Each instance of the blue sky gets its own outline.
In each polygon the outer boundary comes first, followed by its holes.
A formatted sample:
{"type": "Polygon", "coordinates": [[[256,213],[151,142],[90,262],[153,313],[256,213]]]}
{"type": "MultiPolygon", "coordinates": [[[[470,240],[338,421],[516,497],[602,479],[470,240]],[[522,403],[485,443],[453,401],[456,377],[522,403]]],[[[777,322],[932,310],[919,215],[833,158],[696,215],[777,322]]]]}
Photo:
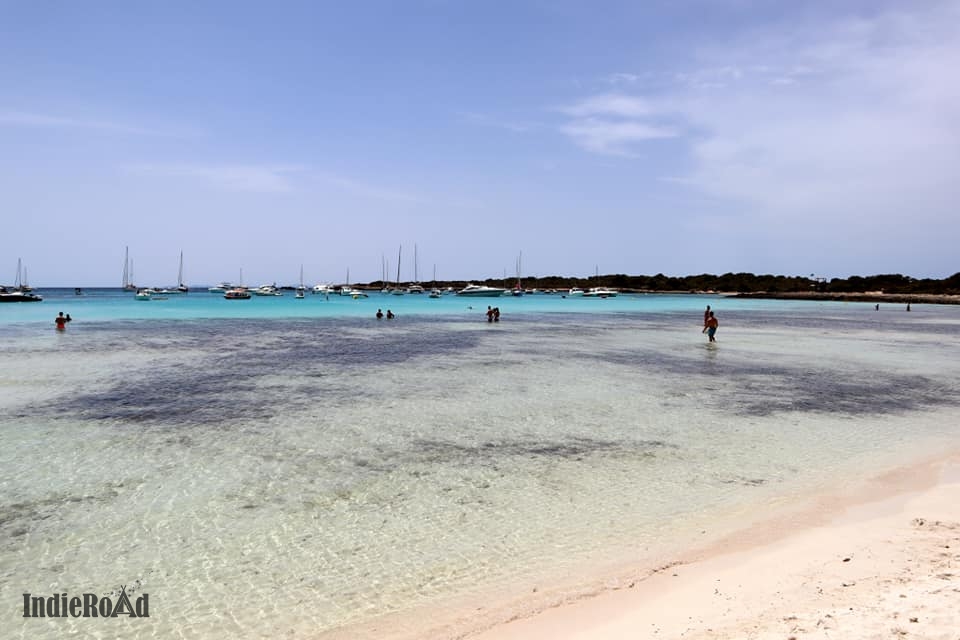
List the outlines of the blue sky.
{"type": "Polygon", "coordinates": [[[183,250],[188,285],[243,277],[247,284],[296,282],[302,263],[306,282],[379,280],[384,256],[395,279],[398,247],[403,244],[401,280],[413,280],[416,243],[420,279],[476,279],[513,274],[521,251],[523,274],[579,276],[608,273],[685,275],[734,271],[834,277],[887,273],[940,278],[960,271],[960,5],[956,2],[785,2],[750,0],[615,2],[532,1],[286,2],[0,2],[0,205],[4,237],[0,281],[12,281],[21,257],[34,286],[119,285],[125,246],[129,246],[138,284],[171,285],[183,250]]]}

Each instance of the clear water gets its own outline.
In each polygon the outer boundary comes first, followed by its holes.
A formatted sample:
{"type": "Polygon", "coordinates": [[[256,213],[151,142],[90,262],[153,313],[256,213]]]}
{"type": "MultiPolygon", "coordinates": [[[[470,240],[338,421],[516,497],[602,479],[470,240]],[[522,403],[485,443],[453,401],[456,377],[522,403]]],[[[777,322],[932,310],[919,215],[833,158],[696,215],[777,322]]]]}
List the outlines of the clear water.
{"type": "Polygon", "coordinates": [[[960,433],[960,307],[915,305],[912,312],[861,304],[748,301],[696,296],[625,296],[603,300],[534,296],[493,300],[372,295],[366,300],[313,296],[228,301],[209,293],[144,302],[108,289],[74,297],[72,290],[48,293],[44,303],[0,305],[0,604],[15,638],[58,638],[72,631],[83,637],[385,637],[443,624],[451,637],[511,612],[588,589],[611,563],[636,571],[670,562],[686,547],[716,538],[808,493],[952,446],[960,433]],[[22,619],[22,593],[109,593],[123,583],[150,594],[151,618],[138,620],[22,619]],[[721,322],[717,345],[708,345],[700,329],[704,304],[712,304],[721,322]],[[65,333],[54,332],[52,318],[61,309],[75,318],[65,333]],[[484,322],[486,304],[502,308],[501,323],[484,322]],[[373,319],[377,307],[399,314],[394,321],[373,319]]]}

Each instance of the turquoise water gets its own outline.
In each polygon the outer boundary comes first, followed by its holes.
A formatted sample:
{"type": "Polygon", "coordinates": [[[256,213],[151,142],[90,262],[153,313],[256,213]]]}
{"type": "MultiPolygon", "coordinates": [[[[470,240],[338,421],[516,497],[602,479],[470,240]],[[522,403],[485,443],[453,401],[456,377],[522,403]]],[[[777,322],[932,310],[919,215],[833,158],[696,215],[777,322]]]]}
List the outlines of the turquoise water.
{"type": "Polygon", "coordinates": [[[91,637],[421,637],[426,626],[450,638],[512,615],[634,577],[814,492],[847,486],[877,471],[955,446],[960,432],[960,308],[915,305],[912,312],[888,305],[737,300],[714,296],[628,296],[599,300],[540,295],[497,299],[409,296],[265,298],[231,302],[204,292],[144,303],[115,290],[45,292],[44,303],[0,305],[0,588],[0,612],[15,638],[91,637]],[[150,619],[22,619],[22,593],[109,593],[125,583],[150,594],[150,619]],[[704,305],[712,304],[721,322],[716,346],[700,333],[704,305]],[[75,319],[62,334],[52,329],[58,310],[75,319]],[[502,308],[501,323],[484,322],[486,304],[502,308]],[[394,321],[373,319],[377,307],[398,313],[394,321]]]}
{"type": "Polygon", "coordinates": [[[486,310],[487,305],[497,305],[503,313],[534,313],[565,312],[578,313],[619,312],[700,311],[713,300],[724,300],[727,308],[748,309],[766,309],[803,308],[804,302],[724,299],[718,296],[665,295],[622,295],[612,298],[567,297],[560,294],[535,294],[494,298],[468,298],[451,295],[433,298],[423,294],[397,296],[371,292],[368,298],[354,299],[349,296],[308,294],[302,299],[295,299],[293,291],[284,291],[281,297],[255,296],[248,300],[225,300],[222,294],[202,292],[166,296],[165,300],[137,301],[131,293],[116,289],[84,289],[82,295],[75,295],[73,289],[51,289],[37,292],[45,297],[42,303],[7,304],[0,306],[0,325],[51,322],[58,311],[71,314],[72,318],[88,321],[223,318],[298,318],[373,317],[378,308],[391,309],[399,315],[471,317],[486,310]]]}

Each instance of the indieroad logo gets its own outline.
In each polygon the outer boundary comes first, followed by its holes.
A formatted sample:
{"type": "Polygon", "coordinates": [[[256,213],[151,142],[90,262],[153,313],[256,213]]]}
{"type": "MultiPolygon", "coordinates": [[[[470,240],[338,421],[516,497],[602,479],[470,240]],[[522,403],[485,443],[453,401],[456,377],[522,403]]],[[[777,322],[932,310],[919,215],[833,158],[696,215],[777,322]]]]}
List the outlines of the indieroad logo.
{"type": "Polygon", "coordinates": [[[126,585],[121,585],[119,592],[110,593],[116,597],[116,603],[108,596],[99,597],[95,594],[87,593],[69,598],[67,593],[56,593],[48,597],[36,597],[28,593],[23,593],[23,618],[52,617],[112,617],[127,616],[132,618],[141,617],[149,617],[148,594],[143,592],[133,604],[126,592],[126,585]]]}

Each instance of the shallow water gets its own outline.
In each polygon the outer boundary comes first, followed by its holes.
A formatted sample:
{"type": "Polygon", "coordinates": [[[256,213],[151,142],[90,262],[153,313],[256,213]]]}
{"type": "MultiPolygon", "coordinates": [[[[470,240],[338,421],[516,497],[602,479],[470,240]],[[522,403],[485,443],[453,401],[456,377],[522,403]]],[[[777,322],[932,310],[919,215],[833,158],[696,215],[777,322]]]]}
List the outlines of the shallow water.
{"type": "Polygon", "coordinates": [[[286,309],[253,301],[262,317],[211,296],[196,296],[161,314],[147,303],[91,297],[68,308],[76,319],[62,335],[52,331],[52,304],[21,318],[0,317],[0,431],[0,595],[7,623],[20,638],[54,638],[72,630],[89,637],[174,637],[309,637],[328,630],[349,633],[374,619],[477,598],[487,607],[493,591],[508,599],[551,582],[576,589],[587,567],[625,559],[652,567],[683,547],[731,529],[803,494],[956,444],[960,413],[960,308],[916,306],[910,314],[863,305],[627,296],[601,301],[499,299],[504,322],[482,322],[485,300],[278,300],[286,309]],[[21,619],[22,593],[108,593],[125,583],[150,594],[150,619],[21,619]],[[716,346],[700,335],[701,310],[709,302],[722,320],[716,346]],[[387,302],[400,316],[390,323],[369,317],[387,302]]]}

